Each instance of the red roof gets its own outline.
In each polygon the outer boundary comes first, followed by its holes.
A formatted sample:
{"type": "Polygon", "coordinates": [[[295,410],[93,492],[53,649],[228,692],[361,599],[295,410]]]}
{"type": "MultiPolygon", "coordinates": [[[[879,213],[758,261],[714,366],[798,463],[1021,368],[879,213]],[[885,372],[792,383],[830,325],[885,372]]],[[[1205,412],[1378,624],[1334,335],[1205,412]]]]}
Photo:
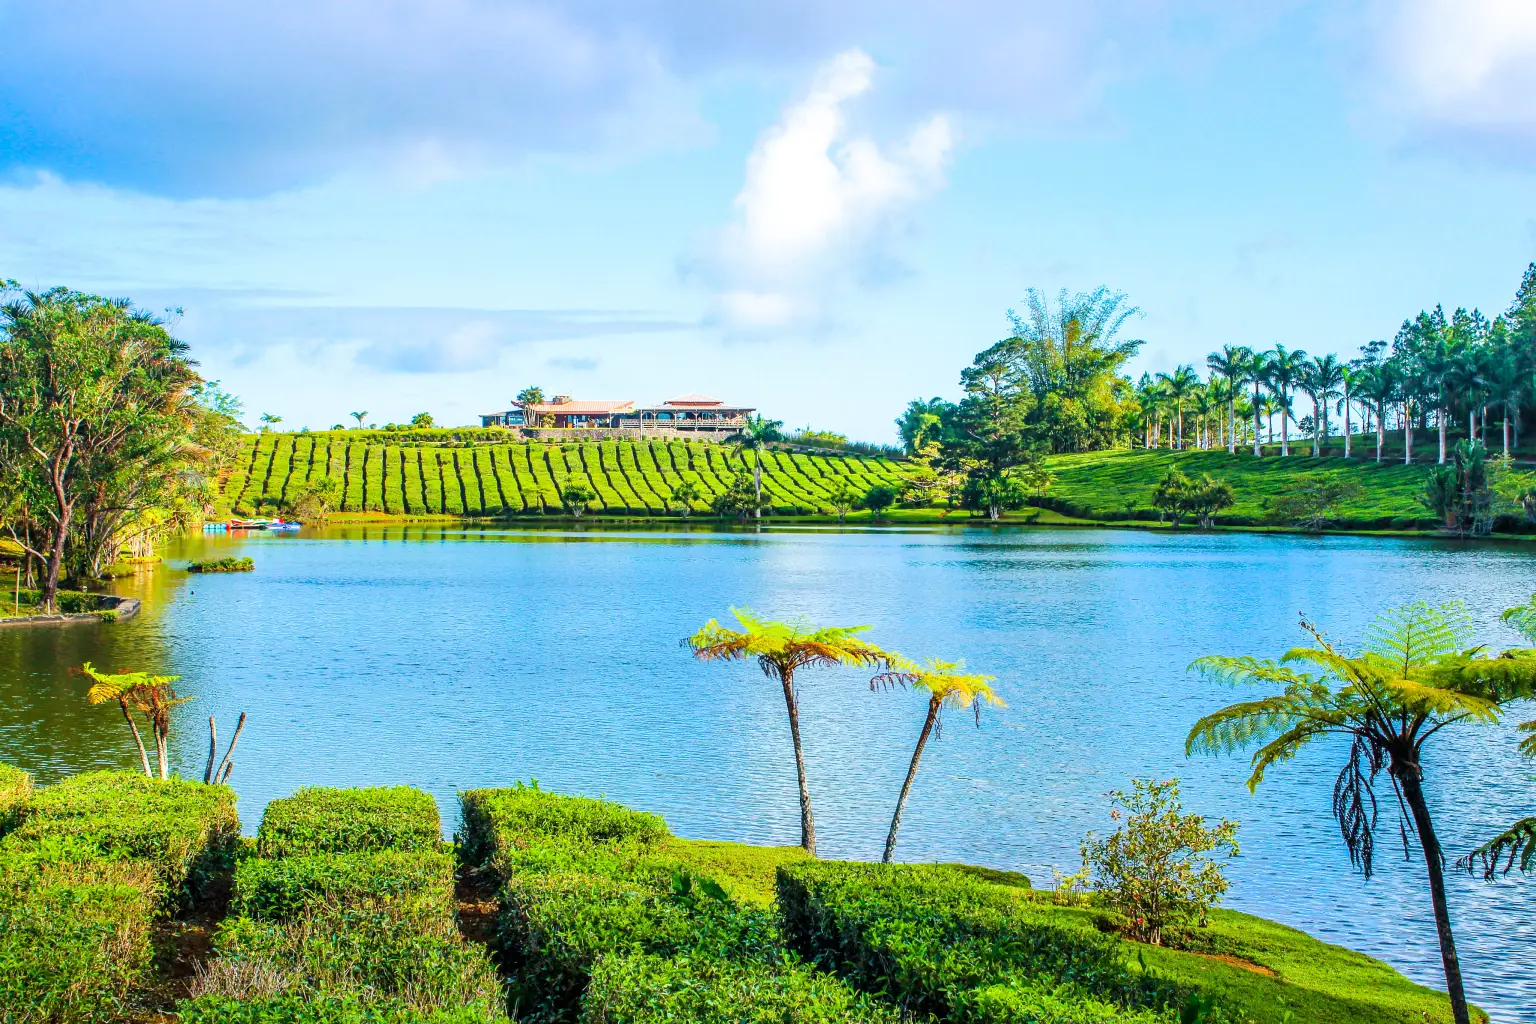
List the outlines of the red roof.
{"type": "Polygon", "coordinates": [[[621,401],[573,401],[559,404],[545,403],[524,407],[529,411],[537,415],[607,415],[630,410],[635,406],[633,400],[621,401]]]}
{"type": "Polygon", "coordinates": [[[695,393],[691,393],[679,397],[666,400],[663,405],[670,406],[717,406],[724,405],[722,401],[712,397],[695,393]]]}

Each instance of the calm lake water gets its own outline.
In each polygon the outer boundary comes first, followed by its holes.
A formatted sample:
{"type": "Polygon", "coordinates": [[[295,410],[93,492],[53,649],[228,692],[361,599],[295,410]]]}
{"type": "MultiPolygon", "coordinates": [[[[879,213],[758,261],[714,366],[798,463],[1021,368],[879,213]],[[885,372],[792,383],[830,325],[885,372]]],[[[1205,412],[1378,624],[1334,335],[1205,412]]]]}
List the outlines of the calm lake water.
{"type": "MultiPolygon", "coordinates": [[[[1442,986],[1422,868],[1393,855],[1395,827],[1384,812],[1379,873],[1367,884],[1351,870],[1328,809],[1342,748],[1322,746],[1275,770],[1255,796],[1245,790],[1246,759],[1184,758],[1183,737],[1196,717],[1236,698],[1233,691],[1188,675],[1187,663],[1206,652],[1276,655],[1303,640],[1295,621],[1302,610],[1338,638],[1353,638],[1381,607],[1418,598],[1466,600],[1489,644],[1518,644],[1497,613],[1536,591],[1536,553],[1527,548],[1408,541],[1099,531],[935,530],[713,532],[512,531],[427,527],[354,527],[288,537],[192,538],[171,552],[168,566],[117,585],[146,599],[143,616],[124,625],[0,631],[0,756],[49,780],[91,767],[133,767],[137,755],[116,709],[86,706],[82,681],[67,670],[82,663],[180,673],[180,691],[196,697],[178,723],[176,761],[183,774],[200,774],[210,713],[226,737],[240,711],[250,712],[233,779],[248,832],[266,803],[303,785],[415,784],[433,792],[452,823],[456,790],[536,778],[544,788],[601,795],[664,814],[679,835],[785,844],[799,841],[795,779],[781,695],[751,664],[695,664],[678,641],[735,603],[769,616],[871,626],[870,639],[914,656],[964,657],[972,669],[993,674],[1009,708],[973,721],[957,714],[930,746],[901,831],[900,858],[966,861],[1025,871],[1040,885],[1077,868],[1080,835],[1108,826],[1106,792],[1139,777],[1182,777],[1187,808],[1243,822],[1229,903],[1388,960],[1415,980],[1442,986]],[[256,573],[198,578],[176,569],[190,556],[252,555],[256,573]]],[[[914,693],[872,693],[856,671],[805,675],[802,720],[822,855],[877,859],[924,705],[914,693]]],[[[1501,1021],[1536,1021],[1536,879],[1487,882],[1456,876],[1449,887],[1470,995],[1501,1021]]],[[[1448,849],[1458,854],[1536,807],[1536,769],[1516,757],[1513,729],[1467,728],[1431,742],[1428,785],[1448,849]]]]}

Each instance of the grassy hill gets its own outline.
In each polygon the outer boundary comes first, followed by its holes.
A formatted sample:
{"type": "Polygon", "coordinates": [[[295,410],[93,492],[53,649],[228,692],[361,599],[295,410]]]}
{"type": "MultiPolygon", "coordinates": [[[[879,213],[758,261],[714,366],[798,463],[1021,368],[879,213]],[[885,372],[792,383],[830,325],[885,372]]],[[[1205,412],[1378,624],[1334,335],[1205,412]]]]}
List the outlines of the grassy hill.
{"type": "MultiPolygon", "coordinates": [[[[594,492],[593,513],[644,515],[665,512],[664,498],[683,480],[693,481],[706,496],[692,507],[705,513],[713,496],[725,491],[744,458],[726,445],[694,441],[608,441],[545,443],[486,443],[457,440],[435,442],[396,438],[384,432],[337,431],[302,434],[266,433],[250,436],[220,488],[227,507],[238,512],[255,512],[264,505],[278,507],[309,480],[329,476],[343,482],[342,512],[375,512],[399,515],[517,515],[561,512],[560,491],[570,483],[594,492]]],[[[764,500],[781,514],[810,514],[827,507],[829,492],[843,481],[860,494],[875,484],[899,484],[904,468],[888,459],[854,455],[831,455],[770,451],[764,455],[764,500]]]]}
{"type": "Polygon", "coordinates": [[[1340,507],[1341,525],[1356,528],[1389,529],[1430,529],[1436,524],[1418,500],[1431,466],[1424,464],[1380,463],[1371,459],[1291,455],[1256,458],[1250,453],[1229,454],[1225,451],[1118,450],[1053,456],[1047,462],[1055,477],[1044,504],[1066,515],[1091,520],[1158,519],[1150,500],[1159,480],[1173,467],[1192,477],[1207,473],[1232,485],[1236,504],[1218,517],[1218,522],[1233,525],[1257,525],[1264,522],[1266,500],[1284,494],[1300,475],[1318,473],[1346,475],[1363,486],[1362,499],[1340,507]]]}

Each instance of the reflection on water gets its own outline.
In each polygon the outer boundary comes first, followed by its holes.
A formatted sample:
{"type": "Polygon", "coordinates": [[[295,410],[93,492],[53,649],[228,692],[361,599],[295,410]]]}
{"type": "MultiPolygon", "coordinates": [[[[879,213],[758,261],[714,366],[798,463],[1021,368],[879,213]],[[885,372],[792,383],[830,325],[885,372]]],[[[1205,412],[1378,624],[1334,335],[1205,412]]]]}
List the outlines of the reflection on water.
{"type": "MultiPolygon", "coordinates": [[[[251,713],[233,774],[248,831],[267,801],[304,784],[416,783],[433,792],[452,821],[454,790],[536,777],[545,787],[607,796],[663,813],[682,835],[792,844],[798,837],[794,773],[780,696],[751,665],[694,664],[678,641],[735,603],[771,616],[874,625],[871,638],[913,656],[959,657],[992,676],[1010,707],[974,728],[960,715],[931,747],[905,817],[899,854],[911,860],[965,860],[1021,870],[1047,884],[1051,869],[1075,870],[1080,834],[1106,825],[1104,793],[1136,776],[1181,777],[1191,809],[1244,822],[1230,903],[1376,955],[1438,988],[1439,963],[1419,866],[1394,857],[1388,829],[1380,874],[1367,884],[1351,872],[1328,809],[1342,750],[1319,748],[1276,770],[1255,797],[1244,790],[1245,760],[1183,758],[1182,737],[1196,717],[1234,698],[1232,692],[1187,675],[1188,662],[1206,652],[1276,654],[1300,641],[1295,615],[1303,610],[1338,638],[1354,637],[1381,606],[1416,599],[1466,599],[1491,643],[1517,643],[1497,614],[1536,591],[1536,562],[1525,548],[1339,538],[1167,535],[1112,531],[717,529],[706,526],[656,532],[402,527],[340,528],[293,537],[189,538],[167,567],[118,585],[146,599],[142,617],[122,625],[0,631],[0,756],[50,779],[89,767],[134,765],[133,743],[115,709],[85,706],[79,663],[177,672],[195,701],[183,709],[175,753],[183,774],[201,772],[207,714],[217,714],[226,737],[240,711],[251,713]],[[192,577],[173,567],[202,554],[253,556],[256,573],[192,577]]],[[[824,856],[876,858],[920,719],[923,702],[909,693],[871,693],[858,673],[837,671],[804,678],[803,717],[811,784],[824,856]]],[[[1536,881],[1485,883],[1458,875],[1450,884],[1470,992],[1502,1022],[1536,1018],[1536,881]]],[[[1460,852],[1536,806],[1510,730],[1472,728],[1431,742],[1430,787],[1448,849],[1460,852]]]]}

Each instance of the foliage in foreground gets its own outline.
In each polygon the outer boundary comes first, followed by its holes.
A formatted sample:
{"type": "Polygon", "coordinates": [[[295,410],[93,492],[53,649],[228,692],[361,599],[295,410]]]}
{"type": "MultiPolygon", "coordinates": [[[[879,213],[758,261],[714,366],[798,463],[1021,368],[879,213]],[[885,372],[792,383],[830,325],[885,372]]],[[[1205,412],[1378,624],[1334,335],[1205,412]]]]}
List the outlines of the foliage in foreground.
{"type": "Polygon", "coordinates": [[[193,573],[217,573],[246,572],[255,571],[254,559],[247,557],[235,557],[231,556],[212,560],[202,561],[191,561],[187,566],[187,571],[193,573]]]}
{"type": "Polygon", "coordinates": [[[382,851],[429,852],[437,850],[441,843],[441,823],[436,805],[429,793],[403,786],[350,789],[305,787],[289,798],[272,801],[267,807],[257,837],[258,852],[263,858],[328,853],[365,853],[382,851]]]}

